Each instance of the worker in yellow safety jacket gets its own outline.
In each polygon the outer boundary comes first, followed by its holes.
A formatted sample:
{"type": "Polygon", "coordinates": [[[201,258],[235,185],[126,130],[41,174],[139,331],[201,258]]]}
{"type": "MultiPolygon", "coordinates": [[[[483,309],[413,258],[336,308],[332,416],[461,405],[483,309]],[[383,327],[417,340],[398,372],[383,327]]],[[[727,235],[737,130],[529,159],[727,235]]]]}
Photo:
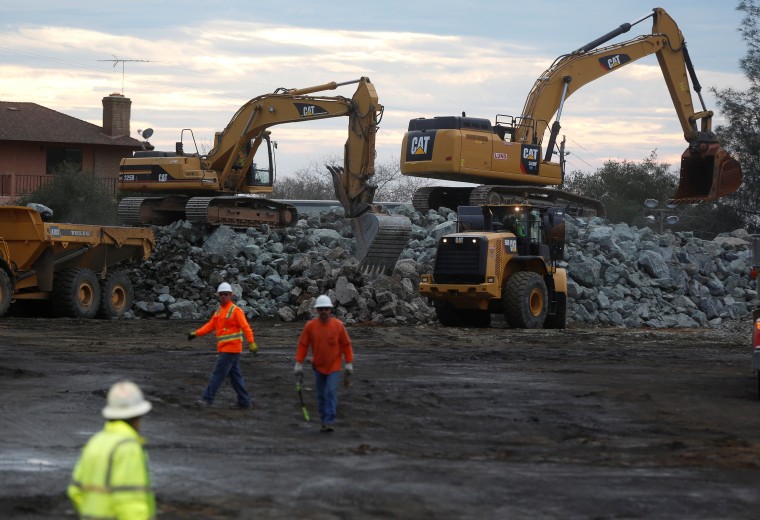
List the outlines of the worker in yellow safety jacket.
{"type": "Polygon", "coordinates": [[[237,402],[229,408],[242,410],[251,408],[251,398],[246,387],[239,360],[243,345],[244,337],[248,342],[250,351],[255,355],[258,351],[253,332],[243,311],[232,302],[232,286],[228,283],[224,282],[219,285],[217,292],[220,304],[218,308],[207,323],[198,329],[188,333],[188,341],[214,331],[216,336],[218,357],[207,386],[201,397],[195,404],[200,407],[207,407],[212,406],[216,393],[225,380],[229,376],[231,384],[237,396],[237,402]]]}
{"type": "Polygon", "coordinates": [[[103,429],[92,437],[83,448],[81,456],[74,469],[67,493],[81,519],[96,519],[139,520],[155,518],[156,512],[155,500],[148,469],[148,455],[143,449],[144,439],[139,435],[140,420],[153,406],[146,400],[137,385],[128,381],[122,381],[113,385],[107,395],[107,406],[101,411],[107,421],[103,429]]]}

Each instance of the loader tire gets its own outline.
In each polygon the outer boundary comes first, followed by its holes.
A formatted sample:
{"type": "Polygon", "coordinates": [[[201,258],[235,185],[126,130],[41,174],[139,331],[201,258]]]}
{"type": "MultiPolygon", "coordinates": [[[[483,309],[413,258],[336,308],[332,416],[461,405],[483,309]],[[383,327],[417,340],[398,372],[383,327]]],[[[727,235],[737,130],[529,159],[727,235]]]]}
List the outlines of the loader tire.
{"type": "Polygon", "coordinates": [[[5,315],[8,311],[10,306],[13,294],[13,290],[10,278],[5,270],[0,269],[0,317],[5,315]]]}
{"type": "Polygon", "coordinates": [[[488,328],[491,324],[491,315],[488,310],[466,309],[468,310],[458,310],[459,319],[463,327],[480,328],[488,328]]]}
{"type": "Polygon", "coordinates": [[[106,278],[101,291],[101,298],[98,316],[104,318],[118,318],[131,309],[133,301],[134,295],[132,284],[124,271],[116,271],[109,274],[106,278]]]}
{"type": "Polygon", "coordinates": [[[566,329],[567,302],[567,298],[566,294],[560,293],[556,293],[555,297],[556,299],[556,312],[552,315],[547,315],[544,325],[544,328],[549,329],[566,329]]]}
{"type": "Polygon", "coordinates": [[[449,302],[441,301],[435,301],[434,306],[439,323],[444,326],[451,327],[460,325],[457,316],[457,311],[449,302]]]}
{"type": "Polygon", "coordinates": [[[95,274],[91,270],[82,268],[75,268],[56,273],[53,285],[53,309],[56,315],[65,317],[82,318],[93,318],[96,314],[100,304],[101,296],[100,285],[95,274]]]}
{"type": "Polygon", "coordinates": [[[539,329],[543,327],[546,319],[548,298],[546,285],[543,279],[538,273],[528,271],[514,273],[507,281],[503,293],[503,305],[505,318],[512,328],[539,329]]]}

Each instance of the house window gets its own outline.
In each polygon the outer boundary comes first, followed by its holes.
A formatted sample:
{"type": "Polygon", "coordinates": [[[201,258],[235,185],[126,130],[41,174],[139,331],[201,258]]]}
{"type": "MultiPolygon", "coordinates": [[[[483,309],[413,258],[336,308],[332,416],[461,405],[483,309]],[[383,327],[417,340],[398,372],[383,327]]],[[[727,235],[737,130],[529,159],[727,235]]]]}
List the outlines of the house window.
{"type": "Polygon", "coordinates": [[[47,146],[46,167],[46,174],[52,174],[66,162],[75,165],[78,173],[81,173],[82,167],[82,148],[68,148],[47,146]]]}

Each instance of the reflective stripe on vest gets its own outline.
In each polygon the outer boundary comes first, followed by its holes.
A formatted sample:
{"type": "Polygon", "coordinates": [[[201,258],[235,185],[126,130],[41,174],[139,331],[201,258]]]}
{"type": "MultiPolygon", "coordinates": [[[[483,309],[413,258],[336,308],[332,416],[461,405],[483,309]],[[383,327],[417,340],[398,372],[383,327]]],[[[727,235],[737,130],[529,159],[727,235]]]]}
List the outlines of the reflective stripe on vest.
{"type": "Polygon", "coordinates": [[[220,336],[217,337],[219,343],[235,340],[242,340],[244,336],[245,335],[241,332],[236,332],[238,333],[234,333],[220,336]]]}

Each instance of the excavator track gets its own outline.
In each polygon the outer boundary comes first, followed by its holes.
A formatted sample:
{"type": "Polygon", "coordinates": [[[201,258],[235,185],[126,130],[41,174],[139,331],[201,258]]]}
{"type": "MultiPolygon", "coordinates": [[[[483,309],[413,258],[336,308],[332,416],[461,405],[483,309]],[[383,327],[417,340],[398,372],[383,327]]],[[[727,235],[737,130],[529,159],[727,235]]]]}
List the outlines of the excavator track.
{"type": "Polygon", "coordinates": [[[569,206],[566,211],[569,215],[586,217],[597,216],[602,217],[606,216],[606,211],[604,206],[600,201],[579,195],[551,188],[523,186],[482,185],[473,189],[470,195],[469,204],[473,206],[504,204],[511,204],[525,202],[534,205],[544,205],[555,206],[559,204],[565,204],[569,206]]]}
{"type": "Polygon", "coordinates": [[[163,226],[179,220],[187,220],[194,223],[225,225],[239,229],[265,224],[275,227],[289,227],[295,225],[298,219],[298,213],[295,206],[262,198],[229,196],[203,197],[167,196],[169,197],[129,197],[121,200],[118,210],[120,222],[125,225],[154,225],[163,226]]]}
{"type": "Polygon", "coordinates": [[[413,196],[413,207],[420,212],[426,212],[430,209],[436,210],[442,206],[455,210],[460,206],[467,205],[476,206],[506,204],[529,202],[534,205],[546,205],[569,204],[568,212],[574,216],[606,216],[605,207],[597,200],[552,188],[525,186],[482,185],[474,188],[464,187],[426,187],[418,189],[413,196]]]}
{"type": "Polygon", "coordinates": [[[121,223],[125,225],[151,225],[164,226],[185,218],[185,207],[188,197],[182,196],[169,196],[167,197],[126,197],[120,201],[118,209],[118,216],[121,223]]]}
{"type": "Polygon", "coordinates": [[[441,207],[446,207],[455,211],[458,206],[468,204],[470,194],[474,188],[466,187],[423,187],[415,191],[412,200],[413,207],[419,212],[424,213],[431,209],[437,210],[441,207]]]}
{"type": "Polygon", "coordinates": [[[264,224],[268,224],[275,227],[289,227],[295,225],[298,219],[297,209],[291,205],[262,198],[230,196],[219,196],[217,197],[193,197],[187,203],[185,210],[187,220],[194,223],[202,223],[216,225],[225,225],[235,228],[245,228],[264,224]]]}

